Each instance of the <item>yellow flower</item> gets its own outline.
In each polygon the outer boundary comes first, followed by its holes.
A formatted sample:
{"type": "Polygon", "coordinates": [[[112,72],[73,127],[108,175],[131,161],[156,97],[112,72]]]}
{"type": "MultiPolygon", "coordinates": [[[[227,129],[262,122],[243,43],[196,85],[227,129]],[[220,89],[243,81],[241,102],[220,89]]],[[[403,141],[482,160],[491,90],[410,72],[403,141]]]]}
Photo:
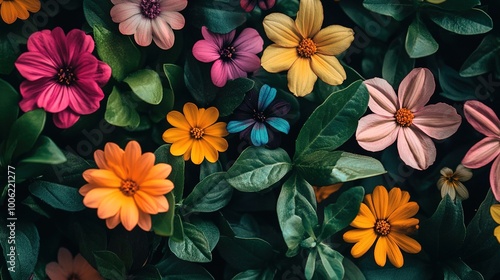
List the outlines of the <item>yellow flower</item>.
{"type": "Polygon", "coordinates": [[[41,4],[39,0],[0,0],[0,14],[4,23],[11,24],[15,22],[17,18],[25,20],[29,17],[29,11],[34,13],[39,11],[41,7],[41,4]]]}
{"type": "Polygon", "coordinates": [[[473,176],[471,170],[465,167],[461,163],[457,167],[455,173],[451,168],[445,167],[440,170],[441,176],[437,183],[437,187],[441,192],[442,199],[448,194],[452,200],[455,200],[455,196],[462,200],[468,199],[469,195],[467,188],[461,183],[468,180],[473,176]]]}
{"type": "Polygon", "coordinates": [[[183,110],[183,114],[177,111],[172,111],[167,114],[167,120],[174,128],[167,129],[163,134],[163,140],[168,143],[173,143],[169,151],[175,156],[179,156],[183,155],[185,160],[191,159],[194,164],[201,164],[204,158],[213,163],[218,160],[219,152],[227,151],[228,145],[227,141],[223,137],[228,135],[225,122],[216,122],[219,116],[218,108],[212,107],[207,109],[199,108],[194,104],[189,102],[184,105],[183,110]]]}
{"type": "Polygon", "coordinates": [[[47,264],[45,270],[48,277],[52,280],[78,279],[83,280],[99,280],[104,279],[97,270],[92,267],[88,262],[81,254],[77,254],[74,259],[69,250],[65,248],[61,247],[58,251],[58,255],[57,256],[58,262],[51,262],[47,264]]]}
{"type": "Polygon", "coordinates": [[[339,184],[335,184],[326,186],[316,187],[318,186],[313,186],[314,192],[316,197],[316,201],[319,203],[326,199],[332,194],[339,190],[343,183],[337,183],[339,184]]]}
{"type": "Polygon", "coordinates": [[[266,34],[275,44],[270,45],[264,50],[261,62],[262,67],[267,71],[273,73],[289,70],[287,76],[289,89],[296,96],[305,96],[311,92],[318,77],[327,84],[334,85],[340,85],[346,78],[346,73],[336,56],[346,50],[354,39],[354,33],[352,29],[337,25],[332,25],[322,29],[323,17],[323,7],[320,0],[301,0],[295,22],[292,18],[280,13],[273,13],[265,17],[263,23],[266,34]]]}
{"type": "Polygon", "coordinates": [[[416,202],[409,202],[410,197],[408,192],[402,191],[398,188],[394,188],[388,193],[385,187],[381,186],[376,186],[372,194],[365,195],[364,203],[361,203],[360,211],[351,224],[355,229],[347,231],[343,236],[344,240],[349,243],[356,243],[351,250],[351,255],[356,258],[363,256],[376,242],[374,253],[375,262],[380,266],[385,266],[387,256],[392,264],[398,268],[402,267],[404,262],[403,256],[400,249],[408,253],[414,254],[420,252],[421,246],[417,241],[405,235],[417,229],[419,220],[413,217],[418,211],[419,207],[416,202]]]}
{"type": "MultiPolygon", "coordinates": [[[[498,224],[500,224],[500,204],[495,204],[490,207],[490,213],[494,221],[498,224]]],[[[494,235],[497,239],[500,244],[500,226],[497,226],[494,230],[494,235]]]]}
{"type": "Polygon", "coordinates": [[[88,169],[83,174],[83,178],[89,183],[80,188],[79,193],[84,196],[83,203],[90,208],[97,208],[98,217],[106,220],[106,224],[110,229],[114,228],[121,222],[126,229],[130,231],[137,225],[142,229],[147,231],[151,230],[151,214],[169,211],[169,205],[165,194],[173,190],[174,186],[170,180],[166,179],[171,172],[171,166],[164,163],[155,164],[155,155],[149,152],[142,154],[140,145],[135,141],[130,141],[124,150],[114,143],[107,143],[103,151],[98,149],[94,154],[95,161],[99,169],[88,169]]]}

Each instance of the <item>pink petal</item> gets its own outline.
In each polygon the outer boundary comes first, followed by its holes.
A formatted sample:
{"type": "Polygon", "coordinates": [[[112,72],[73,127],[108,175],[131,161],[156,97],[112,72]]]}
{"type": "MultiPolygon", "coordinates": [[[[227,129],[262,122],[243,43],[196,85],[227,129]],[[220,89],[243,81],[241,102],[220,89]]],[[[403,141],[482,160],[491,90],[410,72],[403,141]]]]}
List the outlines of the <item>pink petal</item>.
{"type": "Polygon", "coordinates": [[[145,19],[140,21],[135,34],[134,35],[135,41],[136,41],[138,45],[145,47],[150,45],[152,41],[152,25],[150,20],[145,19]]]}
{"type": "Polygon", "coordinates": [[[223,87],[226,84],[227,80],[235,79],[241,77],[246,77],[247,73],[237,67],[231,62],[224,62],[219,59],[214,62],[211,69],[211,77],[214,84],[219,87],[223,87]]]}
{"type": "Polygon", "coordinates": [[[42,108],[47,112],[54,113],[60,112],[67,108],[69,104],[69,100],[68,96],[73,93],[70,93],[74,90],[70,87],[62,85],[55,82],[50,84],[45,85],[45,90],[39,96],[37,100],[37,107],[42,108]]]}
{"type": "Polygon", "coordinates": [[[115,6],[111,8],[110,12],[113,22],[118,23],[120,23],[130,18],[135,15],[140,15],[141,13],[140,6],[136,3],[125,2],[120,4],[115,4],[115,6]]]}
{"type": "Polygon", "coordinates": [[[181,11],[186,8],[187,4],[187,0],[161,0],[160,3],[160,9],[163,11],[181,11]]]}
{"type": "Polygon", "coordinates": [[[253,72],[259,69],[260,67],[260,61],[259,57],[255,54],[251,53],[240,53],[238,52],[233,60],[233,63],[239,68],[245,72],[253,72]]]}
{"type": "Polygon", "coordinates": [[[224,34],[219,34],[210,32],[207,27],[203,26],[201,31],[203,36],[205,40],[213,42],[218,46],[218,50],[225,46],[230,45],[233,41],[236,31],[237,30],[232,30],[231,32],[224,34]]]}
{"type": "Polygon", "coordinates": [[[468,122],[478,131],[483,134],[487,136],[500,136],[500,121],[499,119],[493,110],[482,103],[478,101],[470,100],[464,103],[464,114],[468,122]]]}
{"type": "Polygon", "coordinates": [[[245,12],[250,12],[255,8],[257,1],[258,0],[241,0],[240,3],[240,5],[245,12]]]}
{"type": "Polygon", "coordinates": [[[102,90],[95,81],[89,80],[80,80],[72,86],[72,90],[69,95],[69,107],[76,113],[81,115],[90,114],[96,111],[100,106],[100,101],[104,98],[104,94],[102,90]]]}
{"type": "Polygon", "coordinates": [[[399,129],[397,145],[400,157],[406,165],[419,170],[424,170],[434,163],[436,156],[436,149],[432,139],[423,133],[419,131],[414,130],[410,127],[406,128],[399,129]]]}
{"type": "Polygon", "coordinates": [[[177,12],[162,12],[160,15],[161,18],[169,24],[171,28],[175,30],[179,30],[182,29],[185,25],[185,19],[181,13],[177,12]]]}
{"type": "Polygon", "coordinates": [[[27,112],[38,108],[36,104],[37,103],[37,99],[35,98],[23,98],[19,103],[19,107],[20,107],[22,111],[27,112]]]}
{"type": "Polygon", "coordinates": [[[59,128],[64,129],[68,128],[72,126],[77,122],[80,117],[80,116],[71,111],[69,108],[65,110],[60,112],[53,115],[53,120],[55,125],[59,128]]]}
{"type": "Polygon", "coordinates": [[[275,4],[276,0],[259,0],[258,4],[259,6],[262,10],[266,10],[272,8],[275,4]]]}
{"type": "Polygon", "coordinates": [[[492,165],[489,178],[490,178],[490,182],[491,188],[496,200],[500,202],[500,154],[495,160],[492,165]]]}
{"type": "Polygon", "coordinates": [[[21,54],[15,63],[16,67],[22,76],[28,80],[33,81],[42,78],[52,77],[56,76],[57,72],[58,65],[55,64],[53,60],[39,53],[35,52],[26,52],[21,54]]]}
{"type": "Polygon", "coordinates": [[[67,35],[68,60],[70,65],[73,65],[73,61],[77,60],[80,54],[85,53],[92,53],[94,49],[94,41],[90,35],[85,34],[85,32],[81,30],[77,29],[72,29],[67,35]]]}
{"type": "Polygon", "coordinates": [[[471,147],[464,157],[461,162],[465,167],[470,168],[479,168],[487,164],[500,154],[500,139],[493,137],[486,137],[471,147]]]}
{"type": "Polygon", "coordinates": [[[74,73],[77,80],[82,79],[86,79],[94,76],[97,70],[98,66],[98,61],[96,57],[89,53],[83,53],[76,57],[75,56],[74,69],[74,73]]]}
{"type": "Polygon", "coordinates": [[[122,34],[127,35],[132,35],[136,33],[139,25],[143,20],[142,15],[138,14],[124,21],[119,24],[119,30],[122,34]]]}
{"type": "Polygon", "coordinates": [[[157,19],[152,21],[153,35],[153,39],[156,45],[160,48],[165,50],[169,49],[173,46],[175,39],[175,37],[172,28],[165,22],[159,18],[157,19]]]}
{"type": "Polygon", "coordinates": [[[67,58],[66,37],[63,30],[59,27],[58,27],[51,31],[47,30],[33,33],[29,38],[27,43],[28,51],[33,52],[38,52],[42,55],[52,60],[53,64],[59,66],[63,65],[67,63],[67,58]]]}
{"type": "Polygon", "coordinates": [[[257,54],[263,50],[263,43],[264,43],[262,38],[256,30],[252,28],[245,28],[233,42],[233,47],[235,47],[237,53],[244,52],[248,52],[253,54],[257,54]]]}
{"type": "Polygon", "coordinates": [[[93,77],[94,77],[94,81],[101,87],[103,87],[109,80],[111,76],[112,72],[112,71],[111,67],[107,64],[101,61],[98,61],[98,65],[97,70],[94,74],[93,77]]]}
{"type": "Polygon", "coordinates": [[[428,136],[439,140],[448,138],[457,131],[461,123],[461,116],[456,111],[456,109],[449,105],[444,103],[439,103],[437,104],[429,105],[414,113],[413,125],[414,125],[428,136]]]}
{"type": "Polygon", "coordinates": [[[220,58],[219,50],[221,50],[219,48],[214,42],[206,40],[198,40],[193,46],[192,52],[194,57],[198,60],[206,63],[214,61],[220,58]]]}
{"type": "Polygon", "coordinates": [[[368,80],[364,81],[364,83],[368,90],[370,97],[368,105],[371,111],[377,114],[389,117],[393,117],[397,110],[397,99],[396,94],[394,90],[390,84],[386,80],[379,78],[373,78],[368,80]]]}
{"type": "Polygon", "coordinates": [[[434,78],[432,73],[429,69],[425,68],[415,68],[404,78],[400,84],[398,91],[399,108],[406,108],[413,112],[420,110],[425,104],[427,104],[434,92],[435,88],[435,83],[434,78]]]}
{"type": "Polygon", "coordinates": [[[386,148],[395,142],[398,135],[399,127],[396,123],[393,116],[390,117],[382,116],[375,114],[370,114],[360,119],[358,125],[356,132],[356,139],[361,147],[366,150],[375,152],[376,151],[380,151],[386,148]]]}

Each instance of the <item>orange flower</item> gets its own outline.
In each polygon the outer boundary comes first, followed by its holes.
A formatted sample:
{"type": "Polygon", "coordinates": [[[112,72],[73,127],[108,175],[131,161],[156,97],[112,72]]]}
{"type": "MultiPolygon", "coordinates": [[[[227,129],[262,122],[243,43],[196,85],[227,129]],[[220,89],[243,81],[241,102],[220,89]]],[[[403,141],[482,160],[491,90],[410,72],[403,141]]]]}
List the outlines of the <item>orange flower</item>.
{"type": "Polygon", "coordinates": [[[349,243],[356,243],[351,250],[351,255],[356,258],[363,256],[376,242],[374,253],[375,261],[379,266],[385,266],[387,255],[389,260],[395,267],[399,268],[403,266],[404,260],[400,249],[408,253],[414,254],[420,252],[421,246],[418,242],[406,235],[418,228],[419,220],[413,217],[418,211],[419,207],[416,202],[409,202],[410,197],[408,192],[402,191],[398,188],[394,188],[388,193],[385,187],[377,185],[372,194],[365,195],[364,203],[361,203],[360,211],[351,224],[355,229],[347,231],[343,236],[344,240],[349,243]]]}
{"type": "Polygon", "coordinates": [[[90,280],[97,280],[104,279],[99,273],[98,271],[93,268],[81,254],[77,254],[73,260],[71,252],[65,248],[61,247],[58,252],[58,262],[51,262],[47,264],[45,270],[48,277],[52,280],[65,280],[69,279],[90,280]]]}
{"type": "Polygon", "coordinates": [[[194,104],[189,102],[184,105],[183,110],[183,114],[177,111],[172,111],[167,114],[167,120],[174,128],[167,129],[163,135],[163,140],[168,143],[173,143],[169,151],[175,156],[179,156],[183,155],[185,160],[191,159],[194,164],[201,164],[204,158],[213,163],[218,160],[218,153],[226,151],[228,147],[228,143],[223,137],[228,135],[225,122],[216,122],[219,116],[219,111],[214,106],[207,109],[199,108],[194,104]]]}
{"type": "Polygon", "coordinates": [[[337,183],[339,184],[335,184],[326,186],[316,187],[318,186],[313,186],[314,192],[316,197],[316,201],[319,203],[326,199],[332,194],[339,190],[343,183],[337,183]]]}
{"type": "Polygon", "coordinates": [[[0,0],[0,14],[4,23],[11,24],[15,22],[17,18],[25,20],[29,17],[29,12],[37,13],[41,8],[41,4],[39,0],[0,0]]]}
{"type": "Polygon", "coordinates": [[[174,186],[172,182],[165,178],[171,173],[171,166],[164,163],[154,164],[156,156],[152,153],[142,153],[140,145],[135,141],[130,141],[124,150],[114,143],[106,143],[104,151],[98,150],[93,154],[99,169],[88,169],[83,174],[83,178],[89,183],[80,188],[79,193],[84,196],[83,203],[90,208],[97,208],[98,217],[106,220],[106,225],[111,229],[115,227],[121,222],[126,229],[130,231],[137,225],[148,232],[151,228],[151,219],[150,215],[168,211],[169,207],[168,201],[164,195],[172,190],[174,186]]]}
{"type": "MultiPolygon", "coordinates": [[[[490,213],[492,217],[493,220],[498,224],[500,224],[500,204],[495,204],[490,207],[490,213]]],[[[500,225],[494,229],[494,235],[497,239],[500,244],[500,225]]]]}

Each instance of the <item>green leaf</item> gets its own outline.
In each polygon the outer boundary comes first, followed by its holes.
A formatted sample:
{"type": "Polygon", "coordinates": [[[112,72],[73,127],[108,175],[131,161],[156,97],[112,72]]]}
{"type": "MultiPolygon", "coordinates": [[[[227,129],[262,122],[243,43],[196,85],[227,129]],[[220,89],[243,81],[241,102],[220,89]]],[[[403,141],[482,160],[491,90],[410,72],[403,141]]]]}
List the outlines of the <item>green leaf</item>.
{"type": "Polygon", "coordinates": [[[192,5],[190,4],[186,13],[188,17],[187,21],[199,28],[205,26],[212,32],[224,34],[229,32],[235,29],[246,21],[246,14],[239,6],[239,2],[235,1],[231,2],[227,1],[216,0],[212,1],[194,1],[192,5]]]}
{"type": "Polygon", "coordinates": [[[152,222],[152,228],[155,234],[162,236],[172,236],[174,229],[174,224],[175,202],[175,198],[172,191],[166,194],[169,207],[168,211],[151,216],[152,222]]]}
{"type": "Polygon", "coordinates": [[[182,220],[180,215],[178,214],[177,213],[174,217],[173,226],[173,233],[171,237],[170,238],[177,242],[180,242],[184,240],[184,232],[182,220]]]}
{"type": "Polygon", "coordinates": [[[202,63],[197,61],[191,54],[186,57],[184,68],[184,81],[187,88],[195,100],[201,107],[205,107],[212,103],[215,100],[218,89],[213,83],[210,76],[211,68],[210,64],[202,63]]]}
{"type": "Polygon", "coordinates": [[[218,172],[222,172],[223,170],[220,161],[218,161],[214,163],[212,163],[208,161],[203,161],[200,166],[200,178],[199,180],[201,181],[211,174],[218,172]]]}
{"type": "Polygon", "coordinates": [[[133,102],[123,93],[119,91],[117,87],[113,87],[113,89],[108,99],[107,104],[105,115],[105,120],[111,124],[116,126],[133,128],[137,127],[140,123],[140,117],[135,108],[137,105],[133,102]]]}
{"type": "Polygon", "coordinates": [[[444,280],[484,280],[483,276],[477,271],[472,270],[470,267],[459,258],[454,258],[456,259],[446,261],[443,267],[444,280]]]}
{"type": "Polygon", "coordinates": [[[183,82],[184,70],[183,68],[175,64],[163,64],[163,69],[168,81],[170,89],[175,93],[184,86],[183,82]]]}
{"type": "Polygon", "coordinates": [[[217,172],[208,176],[196,185],[191,193],[187,196],[183,202],[183,206],[185,211],[184,214],[195,212],[214,212],[222,208],[228,204],[232,197],[233,189],[229,183],[225,179],[225,172],[217,172]]]}
{"type": "Polygon", "coordinates": [[[96,24],[93,28],[95,43],[97,52],[100,58],[110,66],[112,70],[112,75],[116,80],[121,81],[130,73],[136,70],[139,66],[141,57],[141,53],[131,41],[129,37],[126,37],[120,34],[116,34],[112,32],[104,27],[96,24]]]}
{"type": "Polygon", "coordinates": [[[51,139],[43,135],[41,135],[38,139],[33,148],[30,152],[26,154],[20,162],[25,163],[35,163],[56,164],[60,164],[66,162],[66,158],[63,153],[51,139]]]}
{"type": "Polygon", "coordinates": [[[318,251],[315,247],[314,249],[310,251],[308,256],[304,270],[304,275],[307,280],[308,280],[312,279],[316,268],[316,262],[318,251]]]}
{"type": "Polygon", "coordinates": [[[463,64],[460,70],[460,75],[463,77],[470,77],[480,75],[495,70],[500,71],[497,67],[496,63],[496,59],[500,56],[500,37],[492,34],[487,34],[481,42],[477,48],[466,60],[463,64]]]}
{"type": "Polygon", "coordinates": [[[342,263],[345,271],[343,280],[363,280],[367,279],[365,277],[359,268],[348,258],[343,258],[342,263]]]}
{"type": "Polygon", "coordinates": [[[163,280],[183,280],[187,279],[192,280],[212,280],[214,279],[207,270],[206,270],[201,266],[193,263],[180,260],[174,256],[171,256],[162,260],[155,265],[160,273],[163,280]]]}
{"type": "Polygon", "coordinates": [[[195,225],[183,221],[183,233],[184,237],[182,241],[177,241],[173,239],[169,239],[169,242],[168,242],[170,250],[180,259],[192,262],[197,262],[204,263],[212,261],[212,256],[209,243],[203,232],[198,229],[195,225]]]}
{"type": "Polygon", "coordinates": [[[344,268],[342,264],[343,256],[338,252],[332,249],[328,246],[322,243],[318,247],[319,256],[320,256],[321,263],[329,278],[330,279],[343,279],[344,273],[344,268]]]}
{"type": "Polygon", "coordinates": [[[215,105],[218,109],[221,117],[229,116],[243,101],[246,93],[247,92],[252,89],[255,83],[254,81],[246,78],[239,78],[237,79],[228,81],[224,87],[217,93],[217,97],[215,100],[215,105]]]}
{"type": "Polygon", "coordinates": [[[439,204],[434,214],[428,219],[421,222],[419,230],[420,241],[422,245],[430,255],[436,259],[443,260],[455,256],[463,243],[465,236],[465,227],[463,217],[463,211],[460,199],[454,203],[449,196],[445,196],[439,204]]]}
{"type": "Polygon", "coordinates": [[[155,266],[151,265],[148,264],[140,269],[139,271],[134,274],[133,279],[148,280],[161,280],[162,278],[159,271],[155,266]]]}
{"type": "MultiPolygon", "coordinates": [[[[0,137],[0,142],[4,139],[11,127],[14,122],[17,118],[19,110],[19,104],[20,96],[14,88],[8,83],[0,78],[0,94],[2,97],[2,102],[0,102],[0,131],[4,132],[0,137]]],[[[2,65],[1,61],[0,65],[2,65]]]]}
{"type": "Polygon", "coordinates": [[[401,21],[416,11],[416,7],[412,1],[408,0],[395,1],[379,0],[363,0],[363,6],[370,11],[388,16],[390,16],[399,21],[401,21]]]}
{"type": "Polygon", "coordinates": [[[26,206],[31,210],[39,215],[43,216],[47,218],[51,218],[51,213],[50,209],[46,209],[50,207],[42,204],[44,203],[39,202],[39,200],[35,200],[34,196],[28,195],[21,203],[26,206]]]}
{"type": "Polygon", "coordinates": [[[460,12],[449,12],[438,9],[430,10],[426,13],[431,20],[444,29],[461,35],[473,35],[486,33],[493,28],[493,22],[490,16],[482,10],[476,8],[460,12]]]}
{"type": "MultiPolygon", "coordinates": [[[[480,89],[484,88],[480,85],[478,85],[477,79],[470,77],[464,77],[460,76],[456,70],[449,66],[443,63],[438,63],[438,78],[439,84],[443,92],[439,94],[443,96],[454,101],[464,101],[472,99],[476,99],[480,96],[484,96],[485,93],[480,89]]],[[[489,94],[488,92],[485,94],[489,94]]]]}
{"type": "Polygon", "coordinates": [[[128,75],[123,81],[128,84],[136,96],[145,102],[149,104],[157,105],[161,102],[163,95],[163,89],[160,78],[157,72],[149,69],[142,69],[128,75]]]}
{"type": "Polygon", "coordinates": [[[15,33],[10,33],[6,35],[0,35],[0,74],[7,75],[11,73],[14,68],[14,64],[18,56],[19,48],[16,43],[11,40],[10,34],[14,34],[15,33]],[[16,47],[13,46],[13,44],[16,44],[16,47]]]}
{"type": "Polygon", "coordinates": [[[112,280],[121,280],[126,279],[126,271],[125,266],[123,262],[114,252],[108,251],[103,250],[101,251],[97,251],[93,253],[96,261],[97,270],[105,279],[112,280]]]}
{"type": "Polygon", "coordinates": [[[333,150],[337,148],[349,139],[355,133],[359,118],[366,112],[369,96],[368,91],[361,81],[357,81],[348,87],[329,96],[311,115],[305,123],[300,131],[296,141],[296,150],[294,159],[298,160],[302,157],[316,150],[333,150]]]}
{"type": "Polygon", "coordinates": [[[192,224],[203,233],[209,244],[210,251],[213,251],[217,244],[220,238],[220,232],[216,225],[212,222],[208,220],[200,219],[202,218],[195,217],[195,218],[191,220],[192,224]]]}
{"type": "Polygon", "coordinates": [[[67,186],[45,181],[37,180],[39,181],[35,181],[29,185],[29,189],[32,194],[51,206],[55,208],[71,212],[76,212],[85,209],[85,207],[83,204],[83,197],[79,193],[77,188],[67,186]]]}
{"type": "Polygon", "coordinates": [[[291,160],[285,150],[278,148],[273,150],[269,150],[263,147],[247,147],[240,155],[232,166],[228,169],[226,179],[229,184],[238,190],[244,192],[257,192],[265,189],[282,179],[292,168],[291,160]]]}
{"type": "Polygon", "coordinates": [[[291,253],[292,252],[296,252],[300,249],[299,246],[304,238],[305,230],[302,220],[300,216],[293,214],[289,219],[284,222],[284,225],[282,230],[282,234],[285,242],[291,253]]]}
{"type": "Polygon", "coordinates": [[[398,88],[400,83],[404,78],[414,67],[415,63],[415,59],[409,57],[408,53],[406,51],[404,41],[404,37],[400,36],[394,40],[393,40],[389,46],[387,51],[384,57],[382,69],[382,77],[390,83],[394,88],[398,88]]]}
{"type": "Polygon", "coordinates": [[[418,58],[428,56],[435,53],[438,50],[439,46],[425,25],[422,21],[419,16],[416,16],[408,28],[405,44],[406,51],[411,58],[418,58]]]}
{"type": "Polygon", "coordinates": [[[99,25],[104,27],[109,30],[117,29],[116,26],[117,24],[112,21],[110,15],[110,11],[113,6],[112,1],[90,0],[83,0],[83,10],[87,23],[93,28],[99,25]]]}
{"type": "Polygon", "coordinates": [[[481,4],[479,0],[447,0],[442,3],[436,5],[432,5],[433,8],[438,8],[451,11],[461,11],[468,10],[476,6],[481,4]]]}
{"type": "Polygon", "coordinates": [[[264,280],[273,280],[275,276],[276,272],[276,269],[268,268],[264,269],[253,269],[244,271],[239,273],[232,278],[232,280],[257,280],[255,279],[264,280]]]}
{"type": "Polygon", "coordinates": [[[276,254],[270,244],[265,240],[258,238],[250,238],[232,237],[221,236],[219,241],[218,250],[222,258],[231,266],[240,271],[267,267],[276,254]]]}
{"type": "Polygon", "coordinates": [[[308,154],[298,159],[294,165],[297,172],[312,185],[318,186],[322,186],[351,181],[374,176],[386,173],[382,164],[377,160],[373,158],[341,151],[324,151],[320,150],[308,154]]]}
{"type": "Polygon", "coordinates": [[[164,88],[163,91],[163,96],[161,102],[157,105],[152,107],[149,111],[149,115],[152,121],[156,123],[160,122],[161,121],[165,122],[166,116],[173,108],[174,104],[174,99],[175,97],[173,91],[170,89],[164,88]]]}
{"type": "Polygon", "coordinates": [[[82,255],[91,265],[96,266],[96,261],[93,253],[107,247],[107,237],[106,230],[103,225],[98,224],[88,219],[78,219],[78,222],[75,222],[69,225],[73,231],[74,229],[75,239],[78,244],[79,251],[82,255]]]}
{"type": "Polygon", "coordinates": [[[356,187],[353,187],[343,192],[339,197],[336,202],[327,206],[324,210],[324,218],[322,230],[318,240],[321,241],[328,238],[348,226],[352,222],[359,212],[360,205],[364,197],[364,188],[360,186],[356,187]]]}
{"type": "MultiPolygon", "coordinates": [[[[326,83],[321,80],[319,80],[315,83],[314,88],[312,93],[320,99],[312,100],[322,103],[331,95],[350,86],[353,83],[359,80],[364,80],[364,78],[355,70],[351,67],[342,63],[341,63],[346,73],[346,79],[341,85],[337,85],[333,86],[326,83]]],[[[310,94],[305,97],[308,98],[313,95],[310,94]]],[[[287,96],[290,96],[289,92],[287,96]]]]}
{"type": "Polygon", "coordinates": [[[12,154],[6,152],[5,159],[8,164],[12,159],[16,159],[18,156],[31,150],[36,142],[45,125],[46,113],[41,109],[36,109],[25,113],[13,123],[7,139],[6,146],[7,151],[13,151],[12,154]]]}
{"type": "Polygon", "coordinates": [[[182,201],[183,196],[184,182],[185,162],[181,156],[175,156],[171,155],[170,150],[171,144],[165,144],[161,146],[154,152],[156,160],[155,159],[155,164],[162,163],[166,163],[172,165],[172,170],[168,178],[170,180],[173,182],[174,186],[173,194],[174,194],[176,202],[182,201]]]}

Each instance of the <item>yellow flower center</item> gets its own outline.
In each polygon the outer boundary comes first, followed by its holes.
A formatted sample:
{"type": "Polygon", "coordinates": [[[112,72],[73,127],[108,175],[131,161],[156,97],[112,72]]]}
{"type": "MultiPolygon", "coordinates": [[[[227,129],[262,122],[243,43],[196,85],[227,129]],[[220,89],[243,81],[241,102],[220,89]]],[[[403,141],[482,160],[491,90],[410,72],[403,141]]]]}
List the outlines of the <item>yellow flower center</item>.
{"type": "Polygon", "coordinates": [[[375,224],[375,232],[379,235],[383,236],[387,236],[390,232],[391,225],[390,224],[387,220],[383,219],[378,219],[375,224]]]}
{"type": "Polygon", "coordinates": [[[396,119],[397,124],[404,127],[408,127],[411,125],[414,118],[414,116],[412,112],[409,109],[405,108],[401,108],[396,112],[394,116],[396,119]]]}
{"type": "Polygon", "coordinates": [[[190,129],[191,136],[196,139],[200,139],[202,138],[204,134],[204,130],[203,129],[195,128],[197,127],[190,129]]]}
{"type": "Polygon", "coordinates": [[[139,186],[135,181],[128,179],[124,181],[122,181],[122,185],[120,187],[120,191],[126,196],[132,196],[139,190],[139,186]]]}
{"type": "Polygon", "coordinates": [[[317,50],[317,49],[316,45],[312,39],[308,38],[305,38],[301,40],[298,47],[297,48],[297,52],[299,56],[304,58],[308,58],[315,54],[317,50]]]}

